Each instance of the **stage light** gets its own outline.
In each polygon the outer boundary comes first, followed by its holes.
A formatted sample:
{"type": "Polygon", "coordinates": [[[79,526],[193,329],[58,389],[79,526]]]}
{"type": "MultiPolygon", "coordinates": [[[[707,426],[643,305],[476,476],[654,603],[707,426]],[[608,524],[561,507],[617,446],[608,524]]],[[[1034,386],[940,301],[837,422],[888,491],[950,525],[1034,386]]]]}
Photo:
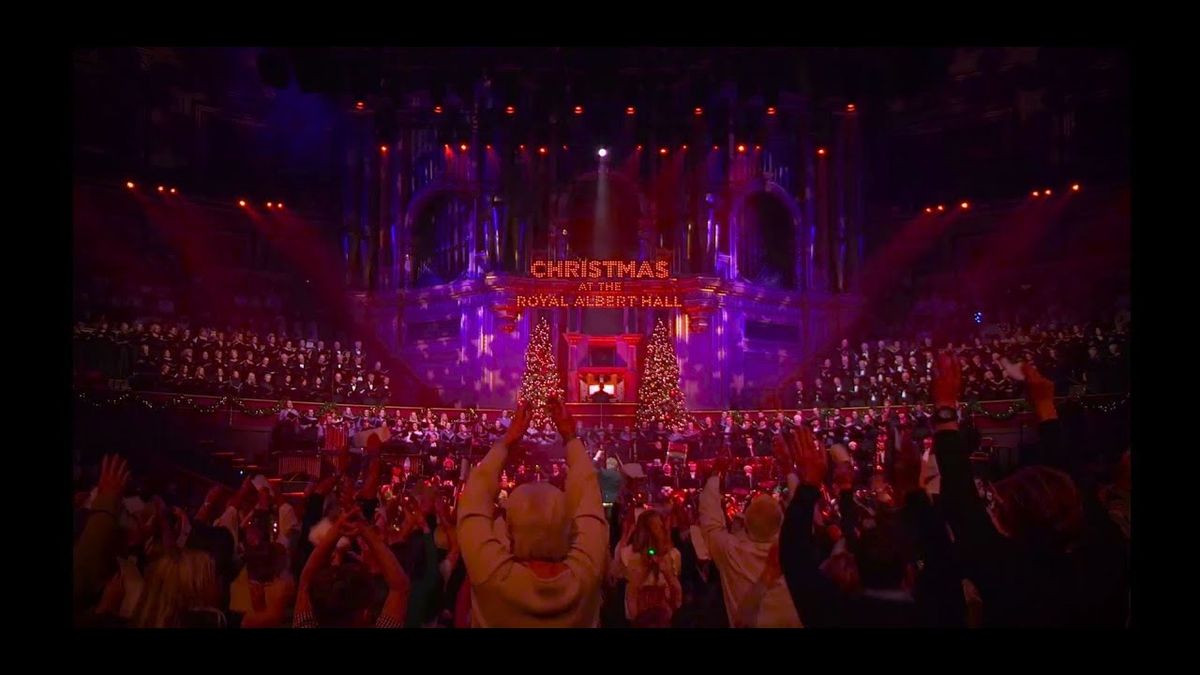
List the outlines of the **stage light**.
{"type": "Polygon", "coordinates": [[[281,210],[284,208],[284,204],[281,202],[277,203],[277,208],[281,210]]]}
{"type": "Polygon", "coordinates": [[[583,114],[583,108],[581,105],[577,105],[575,106],[574,107],[574,114],[579,115],[583,114]]]}
{"type": "Polygon", "coordinates": [[[562,148],[564,151],[568,150],[568,146],[567,144],[563,144],[562,148]]]}
{"type": "Polygon", "coordinates": [[[380,150],[382,153],[386,153],[387,151],[387,147],[386,145],[382,145],[380,146],[380,150]]]}
{"type": "Polygon", "coordinates": [[[766,110],[766,114],[769,116],[773,116],[776,115],[776,108],[773,106],[769,106],[766,110]]]}
{"type": "Polygon", "coordinates": [[[358,110],[363,110],[365,107],[365,103],[362,101],[357,101],[355,104],[355,108],[358,110]]]}
{"type": "Polygon", "coordinates": [[[173,187],[169,189],[170,194],[176,194],[177,190],[173,187]]]}
{"type": "Polygon", "coordinates": [[[665,147],[661,147],[659,153],[660,151],[660,155],[664,155],[668,154],[668,149],[665,147]]]}
{"type": "Polygon", "coordinates": [[[746,152],[745,151],[745,145],[741,144],[740,143],[737,147],[737,152],[742,153],[746,152]]]}
{"type": "Polygon", "coordinates": [[[924,211],[927,213],[932,213],[933,210],[932,207],[925,207],[924,211]]]}
{"type": "Polygon", "coordinates": [[[719,145],[713,145],[713,148],[712,146],[713,151],[718,151],[719,149],[719,145]]]}
{"type": "Polygon", "coordinates": [[[1074,191],[1080,191],[1081,187],[1080,184],[1076,183],[1071,186],[1071,190],[1074,191]]]}
{"type": "Polygon", "coordinates": [[[642,151],[643,149],[643,145],[640,144],[636,146],[636,150],[638,151],[642,151]]]}
{"type": "Polygon", "coordinates": [[[491,150],[493,149],[491,144],[486,144],[485,147],[485,149],[490,151],[491,150]]]}
{"type": "Polygon", "coordinates": [[[267,202],[266,205],[267,208],[270,209],[273,207],[273,202],[267,202]]]}
{"type": "Polygon", "coordinates": [[[686,151],[688,147],[685,143],[684,145],[681,146],[682,151],[683,150],[686,151]]]}
{"type": "Polygon", "coordinates": [[[968,209],[969,207],[969,202],[965,201],[961,202],[960,207],[963,209],[968,209]]]}
{"type": "Polygon", "coordinates": [[[524,150],[525,152],[525,146],[526,145],[523,144],[519,145],[519,150],[523,152],[524,150]]]}
{"type": "Polygon", "coordinates": [[[762,147],[761,145],[755,145],[755,150],[757,151],[761,151],[762,147]]]}
{"type": "Polygon", "coordinates": [[[607,156],[608,152],[606,148],[602,147],[598,149],[597,154],[599,157],[603,158],[607,156]]]}
{"type": "Polygon", "coordinates": [[[125,184],[128,189],[133,189],[136,187],[134,182],[128,180],[125,184]]]}
{"type": "Polygon", "coordinates": [[[846,107],[847,112],[854,112],[856,111],[856,107],[854,103],[848,103],[846,107]]]}
{"type": "Polygon", "coordinates": [[[939,212],[941,212],[945,210],[944,205],[939,205],[936,207],[939,212]]]}
{"type": "Polygon", "coordinates": [[[440,114],[444,111],[443,110],[442,106],[438,105],[437,104],[434,108],[434,113],[436,114],[440,114]]]}
{"type": "Polygon", "coordinates": [[[1050,190],[1049,188],[1044,190],[1044,194],[1048,196],[1052,194],[1051,189],[1050,190]]]}
{"type": "Polygon", "coordinates": [[[1032,196],[1035,197],[1035,198],[1040,196],[1040,192],[1035,190],[1035,191],[1032,192],[1032,196]]]}
{"type": "Polygon", "coordinates": [[[460,150],[465,152],[468,148],[467,144],[460,144],[460,150]]]}
{"type": "Polygon", "coordinates": [[[820,156],[824,156],[826,154],[826,150],[823,148],[818,148],[816,153],[820,156]]]}
{"type": "Polygon", "coordinates": [[[702,116],[703,112],[703,111],[702,107],[696,107],[694,110],[694,115],[697,116],[702,116]]]}
{"type": "Polygon", "coordinates": [[[631,116],[636,114],[636,110],[634,106],[628,106],[626,109],[626,115],[627,115],[631,116]]]}
{"type": "Polygon", "coordinates": [[[242,207],[245,207],[247,204],[245,200],[243,199],[238,201],[238,205],[242,207]]]}
{"type": "Polygon", "coordinates": [[[506,114],[511,115],[515,114],[515,107],[511,105],[507,105],[505,109],[506,114]]]}
{"type": "Polygon", "coordinates": [[[547,148],[543,146],[538,148],[538,152],[543,155],[547,154],[547,148]]]}
{"type": "Polygon", "coordinates": [[[165,187],[161,185],[160,185],[158,186],[157,187],[157,191],[161,193],[165,191],[165,187]]]}

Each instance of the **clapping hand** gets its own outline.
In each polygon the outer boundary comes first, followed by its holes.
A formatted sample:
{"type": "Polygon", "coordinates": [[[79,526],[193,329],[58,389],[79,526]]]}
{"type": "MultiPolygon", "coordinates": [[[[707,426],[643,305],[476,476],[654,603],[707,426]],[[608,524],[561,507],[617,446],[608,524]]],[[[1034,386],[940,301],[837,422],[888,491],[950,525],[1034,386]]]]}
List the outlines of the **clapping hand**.
{"type": "Polygon", "coordinates": [[[104,496],[113,496],[118,497],[122,496],[130,476],[126,461],[118,455],[107,455],[102,458],[101,469],[97,489],[97,497],[104,496]]]}

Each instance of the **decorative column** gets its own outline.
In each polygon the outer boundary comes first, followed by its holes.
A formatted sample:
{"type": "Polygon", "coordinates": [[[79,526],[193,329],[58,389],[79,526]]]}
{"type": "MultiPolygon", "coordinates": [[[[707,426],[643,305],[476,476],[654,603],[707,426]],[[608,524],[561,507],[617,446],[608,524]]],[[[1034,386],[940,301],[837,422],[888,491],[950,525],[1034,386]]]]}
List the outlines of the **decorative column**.
{"type": "Polygon", "coordinates": [[[566,332],[563,336],[567,346],[566,362],[567,364],[565,389],[566,387],[566,397],[568,402],[580,402],[578,380],[578,367],[587,350],[588,336],[580,333],[566,332]]]}
{"type": "Polygon", "coordinates": [[[616,344],[617,356],[620,361],[626,364],[628,374],[626,379],[622,401],[628,403],[637,401],[640,364],[638,356],[639,346],[645,337],[639,333],[629,333],[618,336],[616,344]]]}

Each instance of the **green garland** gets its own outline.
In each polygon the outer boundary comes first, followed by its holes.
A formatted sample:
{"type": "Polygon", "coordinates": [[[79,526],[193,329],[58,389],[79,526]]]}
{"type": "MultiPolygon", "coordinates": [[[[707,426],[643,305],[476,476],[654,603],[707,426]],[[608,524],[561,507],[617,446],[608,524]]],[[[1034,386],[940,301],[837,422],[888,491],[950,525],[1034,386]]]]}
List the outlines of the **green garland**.
{"type": "MultiPolygon", "coordinates": [[[[159,401],[140,393],[124,392],[113,394],[89,391],[78,391],[77,398],[97,408],[107,406],[112,407],[139,404],[150,410],[157,411],[170,409],[201,412],[208,414],[230,409],[255,418],[278,414],[284,407],[284,401],[280,400],[269,406],[253,407],[244,399],[225,396],[217,398],[210,404],[204,404],[187,395],[167,395],[159,401]]],[[[1110,414],[1129,404],[1130,395],[1126,394],[1116,398],[1071,396],[1059,399],[1060,405],[1064,404],[1090,412],[1110,414]]],[[[1002,411],[990,411],[977,401],[961,405],[971,415],[982,416],[995,421],[1008,421],[1021,414],[1032,413],[1032,408],[1026,400],[1014,400],[1002,411]]],[[[337,410],[338,404],[326,401],[317,410],[318,417],[337,410]]],[[[826,421],[835,416],[837,411],[849,409],[824,408],[819,410],[820,417],[826,421]]],[[[479,419],[479,413],[475,407],[467,409],[468,423],[473,426],[479,419]]],[[[746,418],[745,413],[739,410],[731,413],[733,421],[740,426],[746,418]]],[[[432,413],[431,408],[422,408],[419,419],[428,419],[432,413]]],[[[386,410],[386,406],[372,406],[368,410],[386,410]]],[[[912,410],[907,405],[899,409],[912,410]]]]}

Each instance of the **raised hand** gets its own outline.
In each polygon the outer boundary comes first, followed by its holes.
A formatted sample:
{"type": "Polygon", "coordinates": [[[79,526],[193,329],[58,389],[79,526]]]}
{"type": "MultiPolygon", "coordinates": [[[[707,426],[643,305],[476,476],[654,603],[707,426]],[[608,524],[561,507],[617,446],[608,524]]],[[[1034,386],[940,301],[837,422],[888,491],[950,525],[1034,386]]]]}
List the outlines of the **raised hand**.
{"type": "Polygon", "coordinates": [[[517,408],[511,423],[509,427],[501,438],[501,442],[506,446],[510,446],[519,441],[525,434],[532,419],[532,414],[529,408],[529,404],[525,402],[521,402],[517,408]]]}
{"type": "Polygon", "coordinates": [[[97,498],[104,495],[119,497],[123,494],[130,476],[126,461],[118,455],[107,455],[102,458],[101,470],[97,488],[97,498]]]}
{"type": "Polygon", "coordinates": [[[961,366],[957,359],[950,352],[943,352],[938,355],[935,365],[935,373],[931,388],[931,393],[935,406],[956,408],[962,389],[962,383],[961,366]]]}
{"type": "Polygon", "coordinates": [[[1043,421],[1057,417],[1054,401],[1054,383],[1039,372],[1035,365],[1026,362],[1022,367],[1022,373],[1027,383],[1027,393],[1038,419],[1043,421]]]}
{"type": "Polygon", "coordinates": [[[569,439],[575,436],[575,423],[561,400],[556,398],[552,398],[547,401],[546,408],[547,412],[552,419],[561,437],[565,440],[569,439]]]}

